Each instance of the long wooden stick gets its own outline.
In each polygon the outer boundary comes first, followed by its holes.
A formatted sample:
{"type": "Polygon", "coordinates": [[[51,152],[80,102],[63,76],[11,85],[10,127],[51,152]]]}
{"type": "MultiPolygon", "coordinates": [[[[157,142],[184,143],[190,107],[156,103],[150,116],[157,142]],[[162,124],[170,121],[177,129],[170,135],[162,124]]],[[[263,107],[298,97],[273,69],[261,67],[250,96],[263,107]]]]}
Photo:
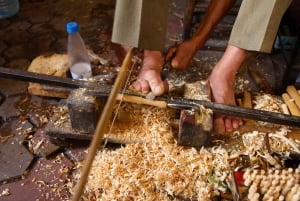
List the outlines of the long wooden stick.
{"type": "Polygon", "coordinates": [[[114,106],[116,99],[117,96],[122,86],[124,80],[126,76],[126,72],[129,68],[131,66],[133,53],[133,48],[128,51],[128,52],[122,64],[122,65],[115,82],[102,113],[102,114],[99,121],[98,121],[88,153],[87,158],[83,167],[83,169],[81,173],[81,177],[78,183],[77,184],[74,195],[72,198],[72,201],[79,201],[80,198],[82,194],[90,171],[92,163],[94,159],[99,146],[100,145],[103,138],[106,125],[108,121],[111,117],[114,106]]]}
{"type": "Polygon", "coordinates": [[[167,108],[167,103],[166,101],[152,100],[146,99],[142,97],[135,96],[123,94],[118,94],[116,98],[116,99],[121,101],[123,102],[127,102],[131,103],[147,105],[154,106],[162,108],[167,108]]]}

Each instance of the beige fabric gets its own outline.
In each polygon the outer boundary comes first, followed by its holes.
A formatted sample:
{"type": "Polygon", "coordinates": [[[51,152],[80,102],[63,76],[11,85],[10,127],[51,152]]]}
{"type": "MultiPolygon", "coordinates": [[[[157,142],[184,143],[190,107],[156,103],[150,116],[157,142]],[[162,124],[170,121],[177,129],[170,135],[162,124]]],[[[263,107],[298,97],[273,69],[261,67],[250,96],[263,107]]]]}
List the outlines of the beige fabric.
{"type": "Polygon", "coordinates": [[[116,5],[113,28],[112,42],[144,49],[157,50],[163,50],[165,45],[167,22],[168,10],[169,0],[117,0],[116,5]]]}
{"type": "Polygon", "coordinates": [[[233,45],[249,51],[257,51],[269,53],[271,52],[276,35],[283,15],[290,4],[293,0],[243,0],[237,17],[232,30],[229,42],[230,45],[233,45]]]}

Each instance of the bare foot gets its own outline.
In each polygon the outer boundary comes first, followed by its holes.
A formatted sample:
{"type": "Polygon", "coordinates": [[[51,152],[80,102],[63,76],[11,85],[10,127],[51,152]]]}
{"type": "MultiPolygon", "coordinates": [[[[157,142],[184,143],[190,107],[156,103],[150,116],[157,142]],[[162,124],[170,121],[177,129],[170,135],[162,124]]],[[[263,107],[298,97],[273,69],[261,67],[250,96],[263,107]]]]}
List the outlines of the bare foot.
{"type": "MultiPolygon", "coordinates": [[[[217,75],[217,73],[213,74],[211,74],[210,78],[209,76],[211,91],[212,89],[212,97],[214,102],[230,105],[236,105],[234,93],[234,79],[228,79],[223,77],[223,75],[217,75]]],[[[239,118],[230,117],[226,116],[216,115],[214,117],[214,132],[217,134],[222,134],[226,132],[230,132],[242,125],[242,120],[239,118]]]]}
{"type": "MultiPolygon", "coordinates": [[[[235,79],[235,75],[237,71],[245,57],[247,53],[245,50],[229,45],[226,50],[223,56],[214,68],[209,78],[210,83],[212,92],[212,97],[214,102],[230,105],[236,105],[235,98],[234,89],[235,79]]],[[[214,132],[217,134],[222,134],[226,132],[230,132],[242,125],[242,119],[235,117],[231,117],[218,115],[214,115],[214,132]]]]}
{"type": "Polygon", "coordinates": [[[145,93],[152,91],[153,94],[157,96],[161,95],[167,91],[168,91],[168,86],[167,82],[162,80],[161,77],[161,72],[163,67],[164,61],[163,54],[159,51],[151,51],[145,50],[144,53],[144,57],[142,67],[139,73],[137,80],[133,83],[133,87],[137,90],[142,92],[145,93]]]}

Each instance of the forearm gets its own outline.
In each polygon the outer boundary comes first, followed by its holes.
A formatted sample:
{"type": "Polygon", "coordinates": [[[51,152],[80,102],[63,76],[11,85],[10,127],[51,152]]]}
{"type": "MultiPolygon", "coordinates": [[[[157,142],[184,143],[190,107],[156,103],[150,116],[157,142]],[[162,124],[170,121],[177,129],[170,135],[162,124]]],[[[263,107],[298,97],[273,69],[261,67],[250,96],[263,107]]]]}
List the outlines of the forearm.
{"type": "Polygon", "coordinates": [[[211,0],[211,1],[203,18],[199,26],[193,35],[191,39],[195,41],[199,48],[203,45],[209,36],[213,29],[219,22],[227,12],[234,4],[237,0],[211,0]]]}

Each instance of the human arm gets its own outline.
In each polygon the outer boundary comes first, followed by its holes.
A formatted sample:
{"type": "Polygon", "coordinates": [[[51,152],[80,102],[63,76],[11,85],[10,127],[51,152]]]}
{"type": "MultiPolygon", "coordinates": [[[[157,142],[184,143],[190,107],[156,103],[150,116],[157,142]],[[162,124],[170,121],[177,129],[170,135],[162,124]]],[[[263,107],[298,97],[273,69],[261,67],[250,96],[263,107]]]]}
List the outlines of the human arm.
{"type": "Polygon", "coordinates": [[[183,69],[187,67],[197,50],[203,46],[213,29],[219,22],[227,12],[234,4],[236,0],[211,0],[203,19],[200,24],[191,38],[183,42],[177,46],[170,48],[166,56],[166,60],[170,59],[174,56],[172,60],[172,67],[179,69],[183,69]]]}

